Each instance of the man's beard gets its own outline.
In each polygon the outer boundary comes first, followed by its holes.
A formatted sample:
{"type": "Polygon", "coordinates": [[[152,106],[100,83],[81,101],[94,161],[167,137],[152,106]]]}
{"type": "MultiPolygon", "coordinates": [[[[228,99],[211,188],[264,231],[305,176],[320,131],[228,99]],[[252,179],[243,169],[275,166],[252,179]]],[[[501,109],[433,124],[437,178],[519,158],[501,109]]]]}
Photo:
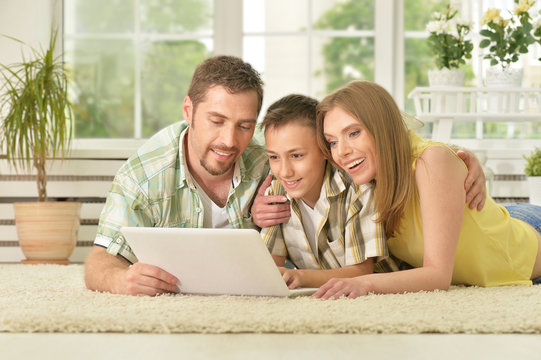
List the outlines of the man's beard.
{"type": "MultiPolygon", "coordinates": [[[[205,159],[200,159],[200,165],[210,174],[214,176],[217,176],[222,175],[228,172],[234,166],[235,162],[236,161],[233,161],[227,165],[223,167],[219,168],[213,168],[209,165],[205,159]]],[[[231,148],[227,149],[223,149],[221,150],[229,151],[235,150],[237,149],[231,148]]],[[[209,147],[208,152],[208,153],[212,151],[209,147]]],[[[220,150],[218,147],[217,150],[220,150]]]]}

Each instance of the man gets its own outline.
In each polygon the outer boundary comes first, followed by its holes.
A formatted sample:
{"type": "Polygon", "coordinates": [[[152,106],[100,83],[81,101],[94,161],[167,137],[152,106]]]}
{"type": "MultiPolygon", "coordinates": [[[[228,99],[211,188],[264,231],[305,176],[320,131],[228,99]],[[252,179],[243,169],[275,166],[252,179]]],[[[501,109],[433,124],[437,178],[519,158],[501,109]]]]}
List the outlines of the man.
{"type": "MultiPolygon", "coordinates": [[[[94,247],[86,260],[85,279],[87,287],[94,290],[136,295],[152,295],[177,291],[178,279],[158,267],[139,263],[119,231],[121,226],[186,227],[228,227],[239,228],[254,227],[249,210],[258,187],[269,171],[263,140],[260,136],[253,137],[263,97],[262,81],[259,75],[250,65],[235,57],[218,56],[206,60],[197,67],[183,105],[184,121],[167,127],[148,140],[122,167],[116,175],[101,215],[94,247]]],[[[286,209],[284,217],[289,217],[289,205],[286,209]]],[[[273,210],[281,209],[273,204],[273,210]]]]}

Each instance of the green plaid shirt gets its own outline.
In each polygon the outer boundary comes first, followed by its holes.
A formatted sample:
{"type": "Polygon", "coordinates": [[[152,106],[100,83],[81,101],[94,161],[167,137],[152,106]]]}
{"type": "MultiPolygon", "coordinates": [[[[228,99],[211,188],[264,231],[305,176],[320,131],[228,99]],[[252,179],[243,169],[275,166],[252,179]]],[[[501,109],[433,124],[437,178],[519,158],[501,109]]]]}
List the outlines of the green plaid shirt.
{"type": "MultiPolygon", "coordinates": [[[[119,170],[108,193],[106,203],[102,211],[94,244],[105,247],[108,253],[122,256],[132,263],[138,260],[119,231],[121,226],[160,227],[203,227],[204,209],[198,192],[188,171],[182,151],[183,140],[188,126],[187,122],[183,121],[167,127],[150,138],[119,170]]],[[[226,205],[226,211],[230,225],[234,228],[256,228],[251,219],[249,210],[258,187],[269,171],[262,133],[257,129],[249,145],[236,163],[232,183],[226,205]]]]}

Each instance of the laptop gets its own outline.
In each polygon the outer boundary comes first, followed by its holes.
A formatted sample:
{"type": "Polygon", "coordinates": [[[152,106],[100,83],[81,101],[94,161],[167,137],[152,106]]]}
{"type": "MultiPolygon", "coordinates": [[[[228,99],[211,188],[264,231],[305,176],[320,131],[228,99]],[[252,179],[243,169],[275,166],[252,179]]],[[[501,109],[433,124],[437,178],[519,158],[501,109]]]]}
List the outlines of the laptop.
{"type": "Polygon", "coordinates": [[[290,297],[313,294],[318,288],[308,288],[288,289],[281,275],[259,233],[253,229],[223,229],[122,227],[121,231],[140,262],[159,267],[180,279],[180,293],[210,295],[240,295],[290,297]]]}

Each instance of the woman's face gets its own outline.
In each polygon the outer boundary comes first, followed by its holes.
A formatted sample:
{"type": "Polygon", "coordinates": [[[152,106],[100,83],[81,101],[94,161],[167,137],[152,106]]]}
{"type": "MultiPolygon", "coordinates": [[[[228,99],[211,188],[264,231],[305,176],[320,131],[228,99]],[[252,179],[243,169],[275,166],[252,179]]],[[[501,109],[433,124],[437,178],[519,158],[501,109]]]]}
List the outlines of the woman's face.
{"type": "Polygon", "coordinates": [[[329,144],[333,160],[344,170],[350,174],[354,182],[359,185],[364,184],[376,179],[377,174],[376,149],[374,139],[360,122],[345,111],[339,107],[334,107],[325,115],[324,122],[324,137],[329,144]]]}

